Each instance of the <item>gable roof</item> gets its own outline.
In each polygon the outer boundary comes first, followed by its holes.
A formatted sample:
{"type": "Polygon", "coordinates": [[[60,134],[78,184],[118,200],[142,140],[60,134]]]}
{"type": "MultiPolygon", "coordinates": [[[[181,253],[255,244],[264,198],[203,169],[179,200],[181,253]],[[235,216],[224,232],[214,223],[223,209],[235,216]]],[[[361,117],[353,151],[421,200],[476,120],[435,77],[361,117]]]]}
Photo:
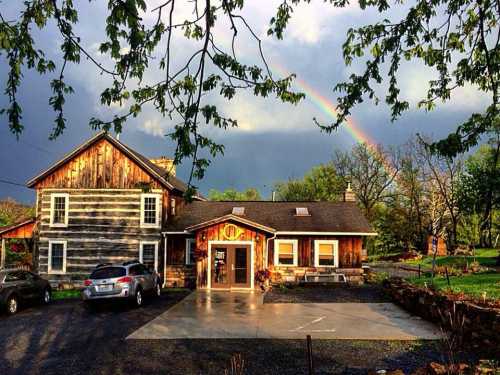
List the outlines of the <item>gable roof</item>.
{"type": "Polygon", "coordinates": [[[261,201],[241,201],[219,202],[206,201],[187,204],[177,216],[172,217],[165,229],[168,232],[183,232],[197,229],[200,225],[213,221],[219,222],[231,216],[231,220],[245,220],[272,229],[277,232],[327,233],[370,235],[377,235],[354,202],[283,202],[261,201]],[[308,209],[310,216],[295,216],[296,207],[303,207],[308,209]],[[245,208],[245,216],[232,215],[232,208],[236,206],[245,208]]]}
{"type": "MultiPolygon", "coordinates": [[[[44,171],[27,182],[27,187],[34,187],[36,183],[43,179],[52,173],[66,163],[87,149],[100,140],[105,139],[135,162],[145,171],[158,181],[161,184],[169,189],[178,191],[184,193],[188,187],[183,181],[172,175],[155,164],[145,157],[110,135],[107,131],[101,131],[66,155],[60,160],[44,171]]],[[[195,199],[205,199],[200,196],[196,196],[195,199]]]]}
{"type": "Polygon", "coordinates": [[[30,238],[32,235],[33,228],[36,222],[35,218],[31,218],[8,226],[0,227],[0,238],[30,238]],[[17,236],[11,237],[9,234],[16,231],[20,231],[22,234],[22,236],[17,236]]]}
{"type": "Polygon", "coordinates": [[[236,222],[256,228],[266,232],[274,233],[276,229],[265,226],[253,221],[249,220],[237,215],[229,214],[224,216],[220,217],[204,222],[191,226],[186,228],[186,231],[192,231],[196,230],[220,223],[228,221],[232,221],[236,222]]]}

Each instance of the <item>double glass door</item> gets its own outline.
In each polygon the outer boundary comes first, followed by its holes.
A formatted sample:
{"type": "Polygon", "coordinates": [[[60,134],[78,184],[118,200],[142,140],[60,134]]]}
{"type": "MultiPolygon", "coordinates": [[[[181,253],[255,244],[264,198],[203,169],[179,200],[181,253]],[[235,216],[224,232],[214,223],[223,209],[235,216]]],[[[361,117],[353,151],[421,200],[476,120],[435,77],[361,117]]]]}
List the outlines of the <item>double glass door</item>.
{"type": "Polygon", "coordinates": [[[250,246],[234,245],[225,245],[223,246],[214,246],[212,249],[212,266],[211,268],[212,288],[222,288],[241,287],[245,288],[250,287],[250,246]]]}

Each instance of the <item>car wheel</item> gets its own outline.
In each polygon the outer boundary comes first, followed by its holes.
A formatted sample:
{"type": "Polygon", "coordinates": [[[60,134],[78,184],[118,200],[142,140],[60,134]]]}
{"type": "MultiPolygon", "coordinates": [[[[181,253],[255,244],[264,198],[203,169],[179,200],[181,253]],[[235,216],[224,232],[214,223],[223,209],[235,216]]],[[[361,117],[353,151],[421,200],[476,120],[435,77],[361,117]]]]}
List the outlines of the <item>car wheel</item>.
{"type": "Polygon", "coordinates": [[[7,301],[7,312],[9,315],[13,315],[17,313],[19,305],[17,297],[13,295],[14,296],[10,296],[7,301]]]}
{"type": "Polygon", "coordinates": [[[156,297],[160,297],[161,295],[161,286],[159,282],[157,282],[155,291],[156,297]]]}
{"type": "Polygon", "coordinates": [[[45,289],[43,293],[43,303],[45,304],[49,304],[51,301],[51,293],[49,289],[45,289]]]}
{"type": "Polygon", "coordinates": [[[143,303],[143,296],[142,291],[141,289],[137,289],[135,296],[135,303],[136,307],[141,307],[143,303]]]}

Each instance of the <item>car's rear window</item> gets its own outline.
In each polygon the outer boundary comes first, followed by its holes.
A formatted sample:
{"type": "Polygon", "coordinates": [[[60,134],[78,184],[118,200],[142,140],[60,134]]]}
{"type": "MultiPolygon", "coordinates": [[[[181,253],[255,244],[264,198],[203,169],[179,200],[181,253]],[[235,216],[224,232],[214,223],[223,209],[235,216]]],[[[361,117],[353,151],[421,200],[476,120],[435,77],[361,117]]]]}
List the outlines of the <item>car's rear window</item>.
{"type": "Polygon", "coordinates": [[[106,268],[101,268],[93,271],[90,277],[90,279],[101,279],[114,278],[124,276],[126,275],[126,269],[122,267],[104,267],[106,268]]]}

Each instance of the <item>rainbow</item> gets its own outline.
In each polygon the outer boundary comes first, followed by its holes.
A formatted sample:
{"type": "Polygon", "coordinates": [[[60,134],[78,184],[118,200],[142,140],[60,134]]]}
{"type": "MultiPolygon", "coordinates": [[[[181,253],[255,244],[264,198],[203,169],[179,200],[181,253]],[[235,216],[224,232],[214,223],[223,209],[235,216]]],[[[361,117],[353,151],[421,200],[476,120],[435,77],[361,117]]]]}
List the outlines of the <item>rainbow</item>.
{"type": "MultiPolygon", "coordinates": [[[[351,118],[347,118],[345,122],[345,129],[352,138],[358,143],[363,143],[367,145],[368,149],[373,155],[381,160],[386,171],[391,175],[396,174],[396,172],[389,162],[379,151],[377,142],[372,139],[367,133],[363,131],[357,123],[351,118]]],[[[300,90],[304,92],[307,99],[317,107],[332,120],[337,120],[337,112],[336,107],[332,104],[330,100],[306,82],[297,77],[296,76],[292,83],[297,86],[300,90]]],[[[276,71],[281,75],[286,76],[292,74],[283,67],[272,63],[271,68],[276,71]]]]}

